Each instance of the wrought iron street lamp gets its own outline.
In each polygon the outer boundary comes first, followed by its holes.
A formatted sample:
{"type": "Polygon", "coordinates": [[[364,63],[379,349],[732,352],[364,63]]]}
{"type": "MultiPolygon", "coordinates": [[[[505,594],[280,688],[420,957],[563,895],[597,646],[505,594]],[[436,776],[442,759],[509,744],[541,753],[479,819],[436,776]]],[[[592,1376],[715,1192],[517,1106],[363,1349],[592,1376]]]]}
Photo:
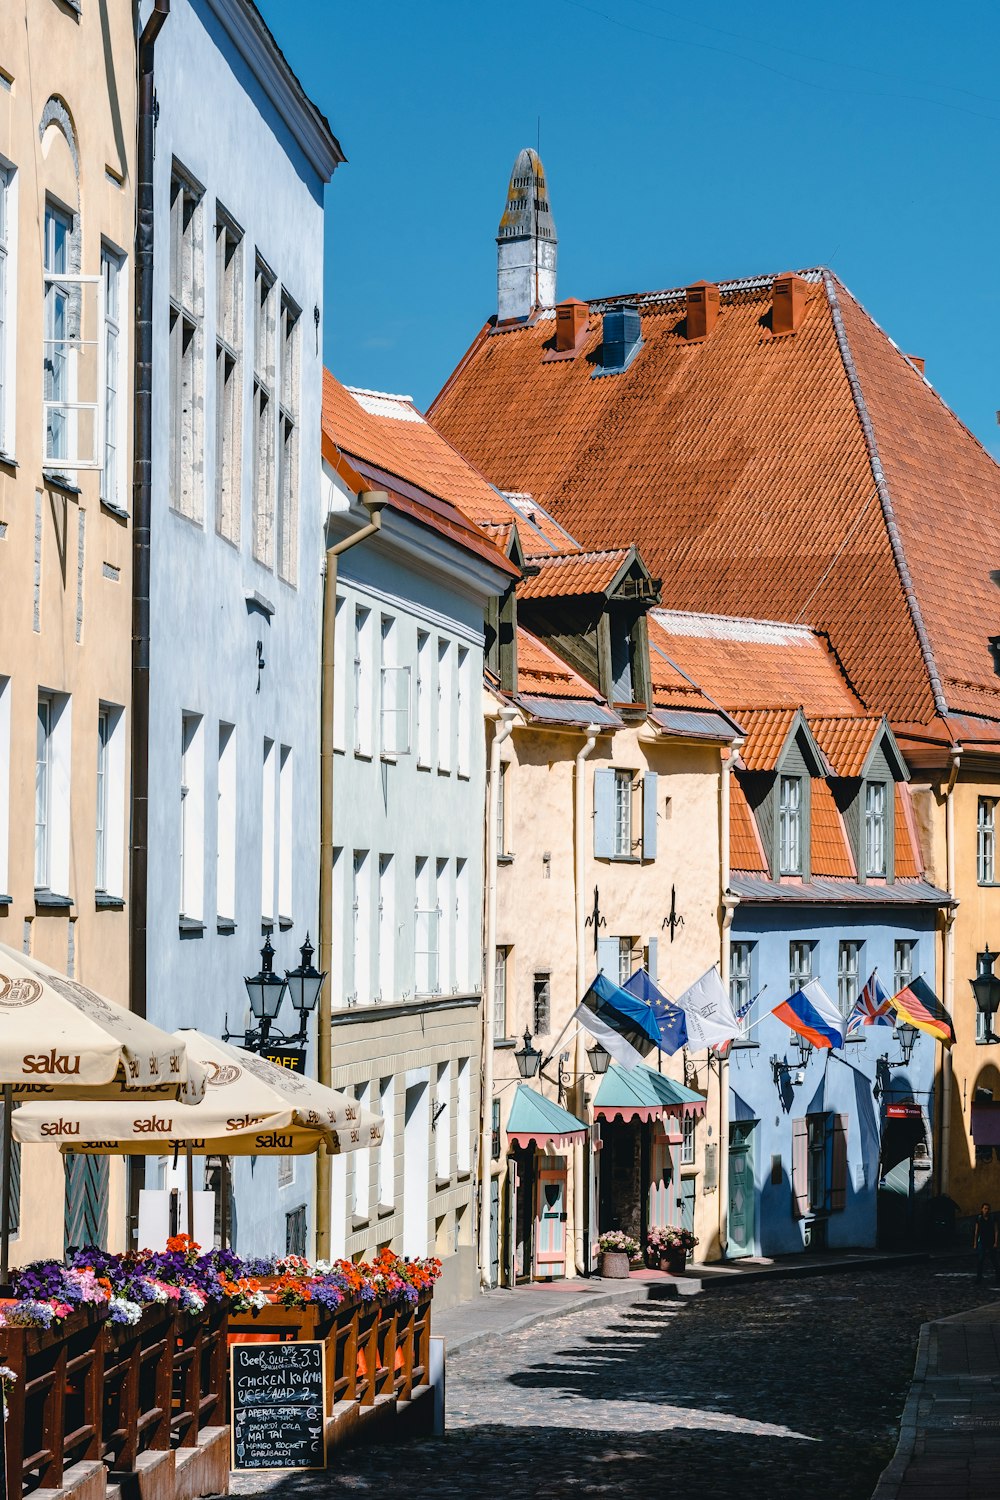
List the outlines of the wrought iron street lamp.
{"type": "Polygon", "coordinates": [[[526,1080],[538,1076],[542,1061],[542,1053],[532,1045],[531,1033],[526,1029],[523,1040],[523,1047],[515,1051],[514,1055],[521,1078],[526,1080]]]}
{"type": "Polygon", "coordinates": [[[300,1022],[297,1040],[305,1041],[308,1017],[316,1007],[326,976],[315,968],[313,961],[314,950],[307,933],[305,941],[300,950],[300,963],[295,969],[285,972],[288,991],[293,1007],[299,1012],[300,1022]]]}
{"type": "Polygon", "coordinates": [[[800,1033],[793,1033],[791,1040],[791,1046],[797,1055],[800,1068],[804,1068],[808,1062],[813,1052],[813,1043],[800,1033]]]}
{"type": "MultiPolygon", "coordinates": [[[[274,949],[268,936],[261,950],[261,969],[256,975],[245,977],[244,981],[256,1027],[245,1030],[241,1041],[245,1049],[260,1052],[273,1042],[302,1044],[306,1041],[308,1017],[316,1007],[326,975],[315,968],[312,962],[314,951],[307,935],[301,948],[299,965],[282,976],[273,971],[274,949]],[[294,1008],[299,1014],[299,1028],[297,1034],[291,1037],[273,1029],[286,995],[290,996],[294,1008]]],[[[239,1035],[229,1033],[227,1017],[223,1038],[228,1041],[239,1035]]]]}
{"type": "Polygon", "coordinates": [[[610,1055],[600,1042],[595,1042],[587,1049],[587,1056],[590,1063],[591,1070],[595,1076],[601,1076],[607,1073],[611,1059],[610,1055]]]}
{"type": "Polygon", "coordinates": [[[980,972],[970,983],[973,990],[978,1012],[984,1017],[986,1034],[984,1039],[986,1043],[995,1044],[1000,1041],[993,1029],[993,1018],[1000,1004],[1000,979],[992,972],[997,955],[991,953],[987,945],[980,972]]]}
{"type": "Polygon", "coordinates": [[[918,1029],[908,1022],[897,1023],[894,1034],[900,1045],[901,1057],[899,1065],[906,1066],[910,1063],[918,1035],[918,1029]]]}

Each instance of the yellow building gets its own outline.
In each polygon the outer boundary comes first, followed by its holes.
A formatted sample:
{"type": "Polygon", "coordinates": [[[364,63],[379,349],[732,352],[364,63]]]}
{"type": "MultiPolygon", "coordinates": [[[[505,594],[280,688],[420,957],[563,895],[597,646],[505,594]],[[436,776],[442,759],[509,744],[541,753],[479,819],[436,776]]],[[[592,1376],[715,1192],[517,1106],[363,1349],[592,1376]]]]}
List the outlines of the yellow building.
{"type": "MultiPolygon", "coordinates": [[[[116,0],[102,6],[11,2],[0,8],[0,942],[29,953],[124,1005],[128,1003],[127,851],[131,613],[130,458],[131,436],[131,249],[134,235],[135,53],[132,7],[116,0]]],[[[122,1232],[121,1175],[117,1165],[77,1163],[69,1171],[64,1221],[64,1165],[52,1147],[24,1148],[15,1261],[61,1252],[64,1244],[122,1232]]]]}

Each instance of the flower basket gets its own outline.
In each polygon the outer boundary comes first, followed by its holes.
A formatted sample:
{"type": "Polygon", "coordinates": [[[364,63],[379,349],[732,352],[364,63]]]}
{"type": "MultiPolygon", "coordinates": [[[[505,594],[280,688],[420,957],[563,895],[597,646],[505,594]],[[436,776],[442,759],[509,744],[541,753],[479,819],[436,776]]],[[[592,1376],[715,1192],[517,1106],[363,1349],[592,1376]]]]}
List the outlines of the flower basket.
{"type": "Polygon", "coordinates": [[[630,1259],[627,1253],[615,1251],[601,1252],[599,1264],[601,1277],[605,1279],[625,1279],[629,1276],[630,1266],[630,1259]]]}
{"type": "Polygon", "coordinates": [[[665,1252],[660,1261],[660,1269],[674,1275],[683,1275],[685,1271],[686,1259],[686,1251],[682,1248],[670,1248],[665,1252]]]}

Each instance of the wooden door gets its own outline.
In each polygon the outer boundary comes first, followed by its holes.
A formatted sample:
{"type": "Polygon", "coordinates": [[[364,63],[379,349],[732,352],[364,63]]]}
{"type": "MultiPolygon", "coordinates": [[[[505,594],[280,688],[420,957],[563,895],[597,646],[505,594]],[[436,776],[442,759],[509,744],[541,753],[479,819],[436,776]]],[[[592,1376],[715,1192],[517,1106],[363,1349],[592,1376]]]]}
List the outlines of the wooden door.
{"type": "Polygon", "coordinates": [[[568,1176],[566,1157],[544,1158],[536,1174],[535,1229],[535,1243],[534,1268],[536,1276],[558,1276],[564,1273],[565,1265],[567,1212],[566,1208],[567,1180],[568,1176]]]}
{"type": "Polygon", "coordinates": [[[694,1230],[696,1178],[692,1177],[682,1179],[681,1185],[680,1201],[681,1215],[681,1227],[689,1229],[693,1234],[694,1230]]]}
{"type": "Polygon", "coordinates": [[[728,1241],[727,1254],[734,1259],[754,1253],[756,1225],[756,1196],[753,1155],[753,1126],[735,1123],[730,1126],[729,1168],[728,1241]]]}

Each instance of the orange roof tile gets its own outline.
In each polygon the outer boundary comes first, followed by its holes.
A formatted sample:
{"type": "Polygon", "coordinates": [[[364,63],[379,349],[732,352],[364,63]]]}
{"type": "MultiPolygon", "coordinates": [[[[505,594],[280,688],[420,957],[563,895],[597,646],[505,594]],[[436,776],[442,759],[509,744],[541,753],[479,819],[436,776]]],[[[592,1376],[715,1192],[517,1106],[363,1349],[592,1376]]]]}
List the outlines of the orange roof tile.
{"type": "Polygon", "coordinates": [[[733,776],[730,785],[730,863],[733,870],[768,873],[768,866],[754,817],[738,778],[733,776]]]}
{"type": "Polygon", "coordinates": [[[520,625],[517,632],[517,667],[519,692],[541,696],[560,697],[604,703],[603,698],[592,686],[540,640],[520,625]]]}
{"type": "Polygon", "coordinates": [[[607,551],[587,553],[573,552],[526,558],[526,568],[531,569],[538,568],[537,574],[529,572],[518,588],[518,598],[529,599],[605,594],[631,553],[629,547],[607,551]]]}
{"type": "Polygon", "coordinates": [[[821,779],[813,779],[810,784],[811,790],[811,864],[813,877],[841,877],[856,878],[857,873],[843,821],[828,783],[821,779]]]}
{"type": "Polygon", "coordinates": [[[814,717],[808,714],[809,726],[836,776],[843,777],[859,777],[875,740],[883,730],[883,719],[876,717],[814,717]]]}
{"type": "Polygon", "coordinates": [[[781,751],[785,744],[797,713],[797,709],[780,709],[774,710],[746,709],[737,707],[731,710],[732,715],[745,733],[745,742],[739,753],[744,766],[749,771],[774,770],[781,751]]]}
{"type": "MultiPolygon", "coordinates": [[[[862,702],[900,722],[927,724],[946,708],[1000,719],[1000,685],[987,644],[1000,603],[990,572],[1000,554],[1000,469],[830,271],[802,272],[808,283],[803,320],[794,334],[776,338],[771,331],[772,277],[722,283],[718,318],[706,339],[687,341],[684,289],[590,304],[590,332],[577,359],[543,362],[553,326],[549,317],[499,333],[484,329],[432,407],[434,422],[504,488],[528,490],[588,548],[638,542],[670,608],[808,621],[828,633],[862,702]],[[639,303],[643,344],[626,372],[593,380],[602,337],[600,314],[617,300],[639,303]]],[[[716,697],[715,685],[696,670],[691,673],[716,697]]]]}
{"type": "Polygon", "coordinates": [[[698,684],[689,677],[667,658],[650,637],[650,671],[654,705],[661,708],[699,708],[718,709],[721,705],[704,693],[698,684]]]}

